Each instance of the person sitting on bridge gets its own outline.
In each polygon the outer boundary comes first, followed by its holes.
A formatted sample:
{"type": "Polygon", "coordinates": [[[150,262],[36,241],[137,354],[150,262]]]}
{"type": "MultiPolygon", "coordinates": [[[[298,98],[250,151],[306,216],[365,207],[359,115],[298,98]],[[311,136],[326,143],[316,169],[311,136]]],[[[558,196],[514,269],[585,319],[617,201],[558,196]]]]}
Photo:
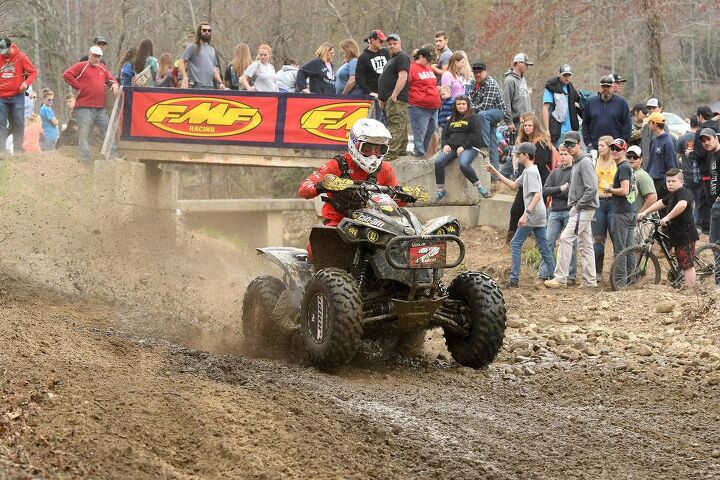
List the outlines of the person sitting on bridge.
{"type": "Polygon", "coordinates": [[[363,118],[354,123],[349,133],[348,144],[348,152],[336,156],[306,178],[299,187],[298,193],[302,198],[311,199],[323,193],[328,192],[329,201],[324,204],[322,210],[325,226],[336,226],[347,215],[347,209],[333,199],[332,184],[339,178],[357,181],[377,183],[379,185],[395,187],[399,185],[394,170],[390,164],[382,160],[388,151],[391,135],[387,128],[379,121],[368,118],[363,118]]]}

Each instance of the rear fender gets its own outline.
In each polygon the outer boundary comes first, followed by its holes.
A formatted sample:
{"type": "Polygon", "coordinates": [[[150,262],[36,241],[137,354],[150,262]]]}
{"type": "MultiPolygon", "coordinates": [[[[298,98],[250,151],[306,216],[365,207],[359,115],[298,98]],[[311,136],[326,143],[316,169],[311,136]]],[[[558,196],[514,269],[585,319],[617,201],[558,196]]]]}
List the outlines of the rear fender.
{"type": "Polygon", "coordinates": [[[258,254],[264,256],[270,261],[280,267],[284,273],[283,282],[289,290],[293,290],[304,289],[306,284],[312,276],[312,266],[307,260],[307,251],[303,249],[288,247],[268,247],[257,249],[258,254]]]}
{"type": "Polygon", "coordinates": [[[429,220],[423,224],[421,232],[422,235],[444,234],[459,236],[462,229],[459,221],[453,216],[446,215],[444,216],[429,220]],[[441,232],[436,233],[439,229],[441,232]]]}

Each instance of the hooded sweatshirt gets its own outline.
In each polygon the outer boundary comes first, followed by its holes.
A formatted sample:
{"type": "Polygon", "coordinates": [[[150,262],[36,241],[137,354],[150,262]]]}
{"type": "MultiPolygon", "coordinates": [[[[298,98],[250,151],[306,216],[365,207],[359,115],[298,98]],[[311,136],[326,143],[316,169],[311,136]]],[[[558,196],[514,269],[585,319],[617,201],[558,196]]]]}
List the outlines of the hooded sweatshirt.
{"type": "Polygon", "coordinates": [[[505,104],[510,111],[513,121],[517,122],[522,114],[532,111],[530,95],[525,78],[516,74],[511,68],[505,75],[503,87],[503,99],[505,104]]]}
{"type": "Polygon", "coordinates": [[[306,88],[306,79],[307,79],[310,93],[331,95],[335,93],[335,75],[331,66],[330,69],[324,60],[316,57],[299,68],[296,80],[296,87],[297,91],[301,91],[306,88]]]}
{"type": "Polygon", "coordinates": [[[297,92],[295,85],[298,71],[298,67],[291,65],[283,65],[281,69],[276,74],[276,81],[280,92],[297,92]]]}
{"type": "Polygon", "coordinates": [[[545,197],[552,196],[552,201],[549,211],[565,211],[570,209],[568,202],[568,193],[569,187],[564,192],[560,189],[565,183],[569,183],[571,179],[572,168],[572,164],[566,167],[559,166],[552,171],[545,182],[543,190],[543,196],[545,197]]]}
{"type": "Polygon", "coordinates": [[[571,178],[568,193],[568,203],[571,207],[576,206],[578,210],[597,209],[599,205],[598,188],[598,181],[591,155],[586,153],[573,160],[571,174],[571,178]]]}
{"type": "Polygon", "coordinates": [[[105,108],[105,88],[107,83],[116,83],[116,80],[105,65],[101,63],[92,66],[88,61],[82,61],[76,63],[65,71],[63,76],[66,83],[79,92],[76,98],[76,107],[101,108],[105,108]]]}
{"type": "Polygon", "coordinates": [[[21,85],[24,81],[29,87],[35,79],[37,75],[37,71],[27,55],[14,45],[11,45],[7,55],[0,55],[0,97],[5,98],[17,96],[21,85]]]}

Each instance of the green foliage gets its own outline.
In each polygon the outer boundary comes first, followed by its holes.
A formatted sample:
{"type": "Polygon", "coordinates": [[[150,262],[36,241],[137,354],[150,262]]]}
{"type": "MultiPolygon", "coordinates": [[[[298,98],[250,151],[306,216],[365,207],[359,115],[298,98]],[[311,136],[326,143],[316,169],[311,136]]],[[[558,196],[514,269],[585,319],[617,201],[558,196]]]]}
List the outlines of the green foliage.
{"type": "Polygon", "coordinates": [[[532,246],[523,249],[521,256],[522,260],[524,264],[533,268],[537,270],[539,268],[541,259],[540,253],[536,246],[532,246]]]}

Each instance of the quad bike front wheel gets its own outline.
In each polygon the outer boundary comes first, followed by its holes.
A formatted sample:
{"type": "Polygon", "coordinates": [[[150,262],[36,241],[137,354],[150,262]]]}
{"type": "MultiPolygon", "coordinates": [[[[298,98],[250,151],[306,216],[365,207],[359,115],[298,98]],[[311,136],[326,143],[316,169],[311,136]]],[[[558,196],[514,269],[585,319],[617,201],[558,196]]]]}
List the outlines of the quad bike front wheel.
{"type": "Polygon", "coordinates": [[[362,325],[362,303],[359,289],[353,277],[343,270],[335,268],[327,268],[318,271],[306,286],[301,311],[301,334],[303,343],[312,363],[322,368],[330,368],[342,365],[350,361],[355,355],[360,347],[363,332],[362,325]]]}
{"type": "Polygon", "coordinates": [[[286,288],[282,281],[272,276],[263,276],[255,278],[248,286],[243,299],[242,322],[242,329],[245,345],[250,351],[262,350],[268,343],[273,334],[273,327],[276,326],[273,317],[273,311],[280,296],[286,288]]]}
{"type": "Polygon", "coordinates": [[[461,335],[445,327],[444,334],[448,350],[455,361],[464,366],[475,368],[483,368],[492,362],[502,347],[506,325],[506,307],[500,288],[491,277],[483,273],[475,271],[468,271],[461,274],[452,281],[448,290],[450,299],[461,301],[464,305],[463,313],[468,323],[469,335],[461,335]]]}

